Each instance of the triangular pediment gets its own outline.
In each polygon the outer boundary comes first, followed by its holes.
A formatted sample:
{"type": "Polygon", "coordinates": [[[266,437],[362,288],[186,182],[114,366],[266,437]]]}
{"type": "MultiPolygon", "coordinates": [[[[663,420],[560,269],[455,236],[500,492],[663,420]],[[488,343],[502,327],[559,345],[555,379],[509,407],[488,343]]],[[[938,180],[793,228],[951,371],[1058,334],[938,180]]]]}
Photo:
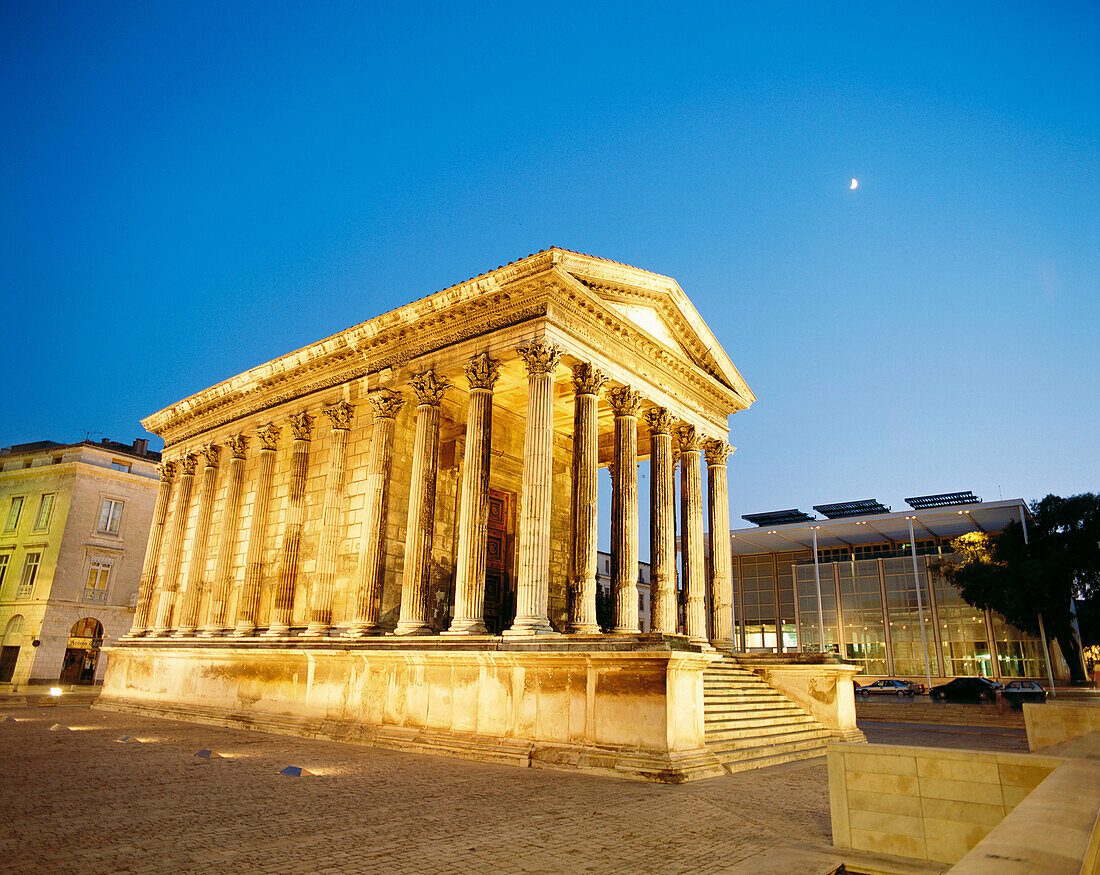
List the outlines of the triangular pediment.
{"type": "Polygon", "coordinates": [[[673,330],[655,307],[650,305],[612,301],[604,301],[608,306],[626,319],[643,329],[655,338],[681,354],[687,356],[688,352],[674,335],[673,330]]]}

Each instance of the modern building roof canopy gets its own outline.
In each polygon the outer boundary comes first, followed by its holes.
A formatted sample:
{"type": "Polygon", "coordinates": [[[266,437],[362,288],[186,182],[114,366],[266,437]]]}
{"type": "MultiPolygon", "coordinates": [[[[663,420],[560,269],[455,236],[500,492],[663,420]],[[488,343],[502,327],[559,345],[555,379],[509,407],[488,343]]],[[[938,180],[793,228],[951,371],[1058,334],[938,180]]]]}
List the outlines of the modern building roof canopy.
{"type": "Polygon", "coordinates": [[[923,509],[967,504],[980,503],[981,499],[974,495],[972,491],[966,491],[913,497],[904,499],[913,509],[923,509]]]}
{"type": "Polygon", "coordinates": [[[780,511],[743,515],[742,519],[761,527],[798,522],[812,521],[817,519],[797,509],[789,509],[780,511]]]}
{"type": "Polygon", "coordinates": [[[874,514],[889,513],[891,509],[875,499],[860,500],[813,506],[815,510],[830,519],[874,514]]]}
{"type": "Polygon", "coordinates": [[[877,543],[888,541],[907,543],[909,539],[909,521],[913,522],[915,534],[918,541],[935,537],[951,539],[970,532],[997,532],[1013,521],[1019,521],[1023,514],[1030,522],[1030,513],[1023,499],[1009,500],[889,513],[875,513],[854,517],[769,524],[768,529],[747,528],[730,531],[732,554],[743,555],[812,549],[813,533],[816,528],[819,549],[877,543]]]}

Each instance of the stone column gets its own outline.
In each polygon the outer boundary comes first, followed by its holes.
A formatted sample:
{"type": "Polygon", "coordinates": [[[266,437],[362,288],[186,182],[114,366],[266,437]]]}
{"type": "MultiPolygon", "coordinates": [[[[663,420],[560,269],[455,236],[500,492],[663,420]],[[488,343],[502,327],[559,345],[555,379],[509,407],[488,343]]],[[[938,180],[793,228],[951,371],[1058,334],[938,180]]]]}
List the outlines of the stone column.
{"type": "Polygon", "coordinates": [[[175,594],[178,589],[178,578],[181,561],[180,553],[189,510],[196,460],[194,455],[188,454],[177,461],[181,473],[179,479],[179,486],[172,512],[172,522],[166,552],[165,571],[158,591],[159,597],[156,615],[155,634],[160,635],[166,634],[170,624],[175,594]]]}
{"type": "Polygon", "coordinates": [[[517,595],[517,611],[513,626],[503,633],[507,636],[526,636],[555,634],[547,618],[549,591],[549,572],[553,454],[553,411],[555,370],[560,360],[561,351],[557,346],[541,341],[534,341],[516,350],[525,360],[529,377],[520,508],[517,595]]]}
{"type": "Polygon", "coordinates": [[[651,451],[650,460],[651,538],[651,631],[675,635],[678,629],[676,580],[675,513],[675,496],[671,430],[673,418],[666,408],[650,408],[646,414],[650,429],[651,451]]]}
{"type": "Polygon", "coordinates": [[[572,580],[572,632],[576,634],[596,634],[600,632],[596,616],[596,587],[598,500],[598,406],[600,389],[607,380],[605,375],[590,364],[578,364],[573,369],[575,396],[572,483],[572,498],[574,532],[572,580]]]}
{"type": "Polygon", "coordinates": [[[135,619],[129,634],[133,636],[145,634],[149,626],[150,607],[155,589],[156,579],[165,524],[169,507],[172,482],[175,472],[175,465],[171,461],[158,466],[160,482],[140,580],[138,598],[135,613],[135,619]]]}
{"type": "Polygon", "coordinates": [[[471,360],[465,367],[470,389],[459,520],[454,618],[446,634],[487,634],[484,622],[484,601],[489,508],[489,483],[492,423],[492,391],[499,375],[499,365],[485,353],[471,360]]]}
{"type": "Polygon", "coordinates": [[[175,637],[189,637],[195,630],[206,563],[206,554],[215,493],[220,447],[211,445],[203,448],[202,453],[205,460],[194,536],[192,542],[191,555],[175,637]]]}
{"type": "Polygon", "coordinates": [[[701,442],[692,425],[678,427],[681,471],[681,534],[682,563],[686,604],[685,617],[685,632],[693,644],[707,645],[705,602],[705,579],[703,549],[703,528],[700,459],[701,442]]]}
{"type": "Polygon", "coordinates": [[[230,564],[238,530],[243,480],[242,475],[247,444],[245,436],[237,435],[228,438],[225,443],[231,454],[227,467],[227,479],[213,579],[210,604],[207,615],[207,622],[201,635],[212,636],[221,633],[225,626],[230,580],[230,564]]]}
{"type": "Polygon", "coordinates": [[[614,633],[635,633],[639,631],[637,579],[639,572],[637,458],[637,416],[641,394],[627,386],[610,392],[609,397],[614,413],[614,449],[612,505],[613,526],[612,531],[612,578],[614,613],[614,633]]]}
{"type": "Polygon", "coordinates": [[[719,440],[708,440],[704,448],[708,471],[708,500],[711,547],[711,574],[710,578],[712,643],[733,647],[733,618],[729,513],[727,482],[727,458],[731,452],[730,444],[719,440]]]}
{"type": "Polygon", "coordinates": [[[233,634],[238,637],[249,636],[255,633],[263,568],[262,559],[271,489],[274,472],[276,448],[280,430],[276,425],[270,424],[259,431],[257,436],[261,444],[258,454],[258,465],[246,554],[244,578],[238,603],[236,627],[233,634]]]}
{"type": "Polygon", "coordinates": [[[380,602],[383,577],[385,530],[388,506],[388,495],[396,416],[403,403],[401,394],[385,390],[368,397],[374,408],[373,428],[365,482],[366,492],[361,527],[360,550],[356,572],[353,622],[345,634],[349,637],[359,637],[377,632],[379,620],[380,602]]]}
{"type": "Polygon", "coordinates": [[[418,399],[412,475],[407,524],[399,621],[395,630],[396,635],[431,634],[427,616],[427,602],[429,591],[430,557],[434,528],[435,499],[441,399],[450,384],[431,371],[413,377],[410,383],[418,399]]]}
{"type": "Polygon", "coordinates": [[[291,415],[288,419],[294,438],[292,445],[290,476],[280,556],[280,566],[273,594],[269,627],[265,633],[265,637],[277,637],[289,634],[299,567],[300,541],[304,518],[306,485],[313,419],[307,412],[291,415]]]}
{"type": "Polygon", "coordinates": [[[310,622],[303,634],[309,638],[326,634],[331,626],[338,544],[340,537],[343,509],[348,437],[353,410],[350,404],[342,402],[323,410],[332,423],[331,443],[322,512],[322,523],[315,579],[310,606],[310,622]]]}

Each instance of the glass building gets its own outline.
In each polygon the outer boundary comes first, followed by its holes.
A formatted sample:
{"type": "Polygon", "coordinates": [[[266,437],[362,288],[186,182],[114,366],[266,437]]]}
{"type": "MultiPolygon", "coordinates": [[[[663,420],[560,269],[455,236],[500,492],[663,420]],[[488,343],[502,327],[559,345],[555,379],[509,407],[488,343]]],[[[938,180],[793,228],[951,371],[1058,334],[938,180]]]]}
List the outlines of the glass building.
{"type": "MultiPolygon", "coordinates": [[[[984,503],[968,492],[908,499],[913,509],[895,512],[873,500],[815,507],[824,520],[796,510],[744,516],[756,526],[730,532],[736,629],[740,649],[749,652],[798,652],[833,651],[869,675],[923,678],[927,675],[945,680],[960,675],[980,675],[997,680],[1022,677],[1047,680],[1047,666],[1040,641],[1016,629],[998,614],[969,606],[938,570],[939,563],[952,560],[951,540],[969,532],[999,532],[1012,520],[1030,524],[1030,513],[1022,499],[984,503]]],[[[1056,677],[1069,675],[1062,654],[1053,646],[1051,668],[1056,677]]]]}

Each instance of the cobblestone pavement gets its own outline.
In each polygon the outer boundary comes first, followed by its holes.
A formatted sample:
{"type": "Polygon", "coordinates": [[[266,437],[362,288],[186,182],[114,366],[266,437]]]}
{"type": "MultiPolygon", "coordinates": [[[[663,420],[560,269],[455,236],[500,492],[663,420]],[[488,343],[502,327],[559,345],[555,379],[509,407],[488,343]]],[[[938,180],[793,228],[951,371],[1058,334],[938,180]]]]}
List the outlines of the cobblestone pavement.
{"type": "Polygon", "coordinates": [[[312,873],[437,872],[714,872],[736,868],[750,872],[792,846],[827,849],[831,843],[825,758],[677,786],[661,785],[412,754],[61,706],[0,709],[0,769],[0,869],[7,873],[294,872],[312,873]],[[298,778],[277,773],[286,765],[302,766],[312,774],[298,778]],[[219,755],[208,760],[194,756],[203,747],[219,755]],[[57,723],[69,729],[49,731],[57,723]]]}

